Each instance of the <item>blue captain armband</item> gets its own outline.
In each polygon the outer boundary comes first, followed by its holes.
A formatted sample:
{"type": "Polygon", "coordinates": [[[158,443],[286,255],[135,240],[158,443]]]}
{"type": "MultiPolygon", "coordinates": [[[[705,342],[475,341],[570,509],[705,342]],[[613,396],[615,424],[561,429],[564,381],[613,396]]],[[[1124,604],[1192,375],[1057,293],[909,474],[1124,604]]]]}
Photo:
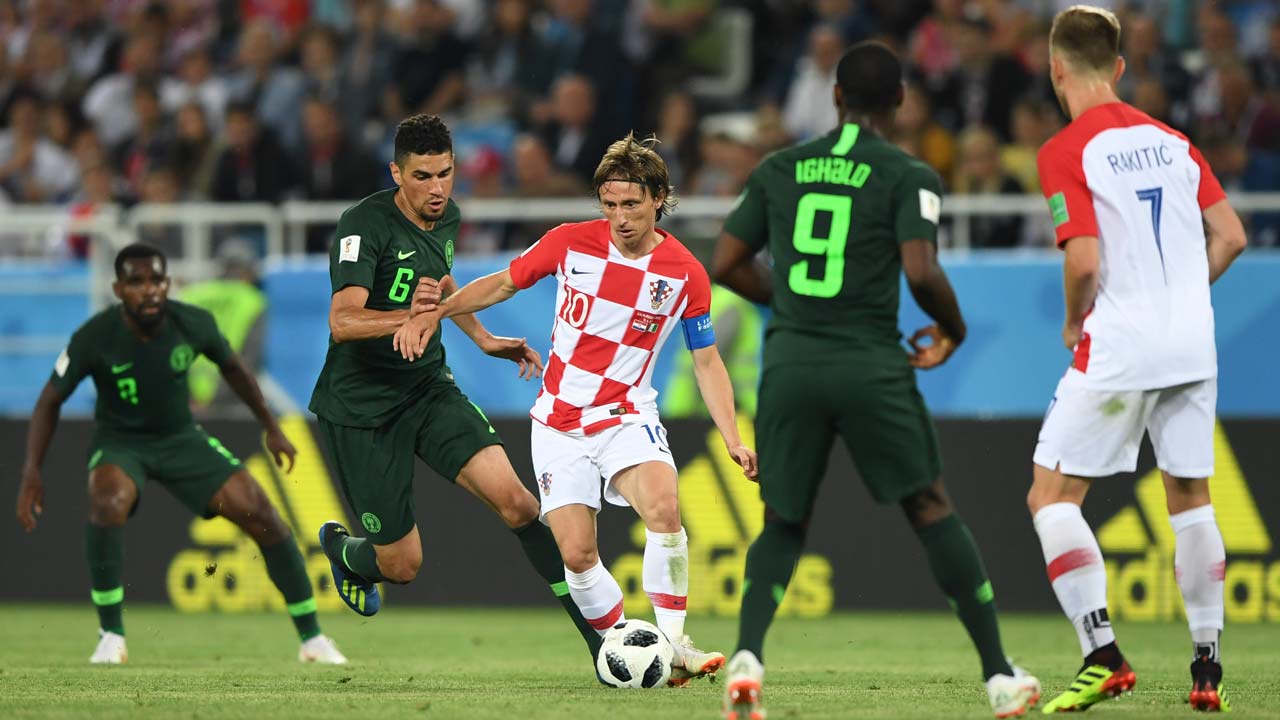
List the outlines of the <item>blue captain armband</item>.
{"type": "Polygon", "coordinates": [[[714,329],[709,313],[695,317],[682,319],[682,328],[687,347],[691,351],[711,346],[716,343],[714,329]]]}

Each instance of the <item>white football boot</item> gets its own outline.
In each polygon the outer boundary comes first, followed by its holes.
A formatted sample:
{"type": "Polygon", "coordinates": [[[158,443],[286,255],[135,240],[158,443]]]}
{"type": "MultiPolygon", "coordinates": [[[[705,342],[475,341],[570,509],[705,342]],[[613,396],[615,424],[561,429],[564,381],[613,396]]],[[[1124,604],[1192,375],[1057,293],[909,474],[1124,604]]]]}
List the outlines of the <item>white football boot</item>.
{"type": "Polygon", "coordinates": [[[992,710],[997,718],[1005,718],[1022,716],[1038,702],[1041,692],[1040,681],[1020,668],[1013,665],[1013,675],[997,674],[993,676],[986,682],[986,686],[992,710]]]}
{"type": "Polygon", "coordinates": [[[672,640],[673,656],[671,676],[667,685],[675,687],[686,687],[692,678],[715,673],[725,665],[725,656],[719,652],[705,652],[693,647],[690,636],[683,635],[672,640]]]}
{"type": "Polygon", "coordinates": [[[299,662],[335,665],[342,665],[347,664],[348,660],[339,650],[333,640],[322,634],[311,638],[301,644],[298,654],[299,662]]]}
{"type": "Polygon", "coordinates": [[[129,659],[124,635],[113,633],[99,629],[100,640],[94,652],[88,661],[92,664],[124,664],[129,659]]]}
{"type": "Polygon", "coordinates": [[[723,712],[724,720],[764,720],[766,714],[762,704],[762,689],[764,674],[763,665],[753,653],[747,650],[739,650],[728,663],[728,679],[725,685],[723,712]]]}

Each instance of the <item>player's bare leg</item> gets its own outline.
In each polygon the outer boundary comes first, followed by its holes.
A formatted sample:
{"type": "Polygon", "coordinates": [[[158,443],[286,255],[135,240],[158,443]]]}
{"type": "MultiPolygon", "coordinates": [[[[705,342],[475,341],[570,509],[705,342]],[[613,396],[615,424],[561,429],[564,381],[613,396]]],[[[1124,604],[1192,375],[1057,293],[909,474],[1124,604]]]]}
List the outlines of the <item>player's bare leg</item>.
{"type": "MultiPolygon", "coordinates": [[[[519,480],[504,450],[499,445],[491,445],[480,450],[462,467],[456,482],[481,500],[496,513],[516,536],[529,562],[548,585],[584,639],[593,660],[600,645],[599,635],[584,617],[579,606],[571,595],[572,583],[568,581],[560,550],[551,531],[539,521],[539,505],[537,500],[519,480]]],[[[594,543],[594,517],[591,536],[594,543]]]]}
{"type": "Polygon", "coordinates": [[[951,503],[942,481],[938,479],[927,487],[903,499],[900,505],[923,546],[935,581],[946,596],[968,632],[981,660],[983,676],[993,712],[1001,718],[1022,715],[1040,699],[1040,684],[1036,678],[1012,666],[1005,654],[1001,641],[993,591],[975,541],[951,503]]]}
{"type": "Polygon", "coordinates": [[[123,531],[129,515],[138,498],[137,484],[118,465],[100,464],[91,469],[89,480],[89,521],[87,526],[86,547],[92,585],[91,595],[98,612],[100,641],[89,661],[95,664],[121,664],[127,662],[128,656],[124,634],[123,617],[123,531]]]}
{"type": "Polygon", "coordinates": [[[209,510],[229,520],[246,533],[259,546],[270,578],[282,594],[300,639],[299,661],[344,665],[347,661],[330,638],[321,633],[311,583],[304,561],[290,530],[270,502],[262,488],[247,471],[241,470],[232,474],[210,501],[209,510]]]}
{"type": "Polygon", "coordinates": [[[1191,664],[1192,686],[1189,700],[1194,710],[1213,711],[1229,710],[1229,706],[1222,688],[1222,669],[1219,645],[1224,619],[1225,548],[1215,517],[1207,478],[1179,478],[1162,471],[1170,520],[1175,536],[1175,574],[1184,603],[1193,645],[1193,660],[1191,664]]]}
{"type": "Polygon", "coordinates": [[[1050,580],[1061,607],[1076,630],[1084,658],[1083,665],[1069,688],[1046,705],[1044,712],[1078,711],[1133,689],[1136,676],[1119,649],[1110,622],[1106,602],[1106,575],[1101,552],[1093,532],[1081,514],[1081,506],[1092,482],[1087,478],[1071,476],[1038,464],[1034,466],[1033,482],[1027,501],[1041,545],[1050,580]]]}
{"type": "Polygon", "coordinates": [[[717,652],[705,652],[694,647],[684,628],[687,613],[688,575],[688,540],[679,515],[677,472],[669,463],[649,460],[616,473],[611,484],[639,514],[646,527],[646,545],[643,567],[643,584],[653,606],[657,625],[669,639],[675,651],[672,672],[671,684],[684,687],[692,677],[716,673],[725,663],[724,654],[717,652]]]}

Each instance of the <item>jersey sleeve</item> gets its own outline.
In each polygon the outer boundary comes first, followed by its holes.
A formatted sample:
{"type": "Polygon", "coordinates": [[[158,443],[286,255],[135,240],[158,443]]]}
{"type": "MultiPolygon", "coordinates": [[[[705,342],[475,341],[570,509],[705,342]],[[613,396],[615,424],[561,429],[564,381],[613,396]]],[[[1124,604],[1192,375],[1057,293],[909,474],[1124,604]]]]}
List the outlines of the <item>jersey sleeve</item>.
{"type": "Polygon", "coordinates": [[[941,214],[942,198],[942,183],[936,172],[922,164],[912,164],[895,187],[893,196],[895,233],[898,244],[912,240],[925,240],[936,244],[938,226],[941,214]]]}
{"type": "Polygon", "coordinates": [[[529,288],[542,278],[555,273],[566,255],[570,238],[570,232],[566,225],[560,225],[544,234],[540,239],[511,261],[509,269],[512,280],[516,287],[523,290],[529,288]]]}
{"type": "Polygon", "coordinates": [[[218,327],[215,319],[212,314],[201,308],[192,307],[194,318],[192,339],[196,344],[195,350],[206,357],[216,365],[220,366],[229,359],[233,352],[229,342],[218,327]]]}
{"type": "Polygon", "coordinates": [[[95,344],[87,336],[86,328],[82,326],[71,337],[67,345],[56,359],[50,381],[60,396],[64,398],[70,396],[83,378],[92,371],[91,347],[95,344]]]}
{"type": "Polygon", "coordinates": [[[337,226],[336,237],[330,248],[330,264],[331,290],[336,293],[346,286],[358,286],[372,290],[376,264],[386,242],[382,232],[357,208],[350,209],[342,215],[337,226]]]}
{"type": "Polygon", "coordinates": [[[686,345],[691,351],[714,345],[716,341],[711,316],[711,291],[709,277],[701,264],[691,259],[686,288],[688,302],[682,315],[681,325],[686,345]]]}
{"type": "Polygon", "coordinates": [[[765,186],[761,179],[763,164],[752,173],[725,220],[723,230],[741,240],[750,248],[758,251],[766,244],[768,236],[767,227],[767,214],[765,186]]]}
{"type": "Polygon", "coordinates": [[[1098,236],[1098,230],[1091,192],[1085,180],[1081,155],[1066,150],[1056,143],[1051,142],[1043,147],[1036,157],[1041,187],[1048,202],[1051,218],[1055,227],[1056,243],[1060,247],[1073,237],[1098,236]]]}
{"type": "Polygon", "coordinates": [[[1209,165],[1199,150],[1192,144],[1189,149],[1192,160],[1199,166],[1200,176],[1197,196],[1199,207],[1203,210],[1215,204],[1226,197],[1225,192],[1209,165]]]}

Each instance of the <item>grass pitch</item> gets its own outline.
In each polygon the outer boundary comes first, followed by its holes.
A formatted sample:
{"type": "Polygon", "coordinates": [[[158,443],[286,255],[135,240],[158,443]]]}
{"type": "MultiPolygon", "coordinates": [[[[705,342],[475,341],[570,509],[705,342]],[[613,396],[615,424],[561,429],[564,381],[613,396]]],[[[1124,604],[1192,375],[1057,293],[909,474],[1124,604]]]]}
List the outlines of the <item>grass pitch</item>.
{"type": "MultiPolygon", "coordinates": [[[[125,611],[131,663],[122,667],[91,667],[86,661],[96,642],[96,617],[87,602],[84,606],[0,605],[0,717],[13,718],[402,718],[565,718],[580,719],[718,718],[721,686],[702,680],[683,690],[619,691],[598,686],[578,636],[558,611],[390,608],[367,620],[350,613],[324,615],[323,626],[353,662],[345,667],[301,666],[295,659],[297,644],[287,617],[282,614],[186,615],[167,609],[134,605],[125,611]]],[[[766,697],[770,720],[797,718],[990,718],[976,658],[960,625],[947,614],[839,614],[823,620],[782,620],[769,633],[766,697]]],[[[1187,706],[1189,643],[1184,625],[1120,623],[1118,633],[1140,680],[1134,695],[1094,707],[1089,717],[1142,718],[1192,717],[1187,706]]],[[[1238,717],[1280,717],[1280,625],[1228,626],[1224,646],[1228,686],[1238,717]]],[[[1006,616],[1002,622],[1008,651],[1044,682],[1046,699],[1064,688],[1080,663],[1075,638],[1065,621],[1056,616],[1006,616]]],[[[701,647],[731,650],[737,628],[733,619],[692,618],[690,628],[701,647]]]]}

